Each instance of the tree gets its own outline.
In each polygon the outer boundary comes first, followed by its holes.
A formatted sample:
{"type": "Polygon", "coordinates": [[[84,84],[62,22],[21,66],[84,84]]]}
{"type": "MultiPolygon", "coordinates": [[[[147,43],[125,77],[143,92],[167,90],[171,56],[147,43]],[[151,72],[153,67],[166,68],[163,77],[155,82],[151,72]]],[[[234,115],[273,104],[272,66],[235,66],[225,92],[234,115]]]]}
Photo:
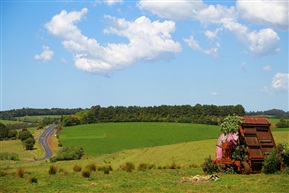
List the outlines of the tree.
{"type": "Polygon", "coordinates": [[[9,129],[10,128],[6,127],[6,125],[5,125],[0,122],[0,140],[2,140],[6,138],[8,138],[9,129]]]}
{"type": "Polygon", "coordinates": [[[23,141],[29,138],[33,138],[33,135],[27,130],[21,130],[23,131],[19,132],[19,138],[22,142],[23,141]]]}
{"type": "Polygon", "coordinates": [[[28,138],[23,141],[22,142],[23,145],[26,150],[32,150],[36,142],[35,143],[35,139],[30,137],[31,138],[28,138]]]}

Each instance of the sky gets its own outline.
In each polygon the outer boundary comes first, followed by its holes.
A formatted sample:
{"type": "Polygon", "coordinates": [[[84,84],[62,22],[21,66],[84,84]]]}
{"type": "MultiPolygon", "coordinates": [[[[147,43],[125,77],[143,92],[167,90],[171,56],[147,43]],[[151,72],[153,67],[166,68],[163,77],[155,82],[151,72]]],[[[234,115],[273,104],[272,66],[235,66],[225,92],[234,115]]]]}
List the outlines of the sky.
{"type": "Polygon", "coordinates": [[[0,110],[6,110],[24,108],[88,108],[95,105],[108,106],[148,106],[171,105],[243,105],[246,111],[262,111],[272,109],[280,109],[289,112],[288,97],[289,91],[288,54],[288,35],[289,23],[288,0],[258,0],[254,1],[242,0],[227,1],[209,0],[115,0],[67,1],[1,0],[1,95],[0,110]]]}

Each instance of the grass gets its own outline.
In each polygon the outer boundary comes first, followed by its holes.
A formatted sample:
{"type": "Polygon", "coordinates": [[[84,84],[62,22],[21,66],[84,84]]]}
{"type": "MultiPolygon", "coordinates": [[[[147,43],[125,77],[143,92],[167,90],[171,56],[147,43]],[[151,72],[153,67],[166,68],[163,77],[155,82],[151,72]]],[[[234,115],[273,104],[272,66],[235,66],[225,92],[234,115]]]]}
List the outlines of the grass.
{"type": "Polygon", "coordinates": [[[69,127],[64,128],[60,136],[61,143],[65,146],[81,146],[87,154],[96,155],[108,154],[122,150],[129,149],[158,146],[193,141],[199,141],[207,139],[214,139],[218,137],[220,133],[219,128],[216,126],[193,124],[169,123],[108,123],[104,124],[94,124],[69,127]]]}
{"type": "MultiPolygon", "coordinates": [[[[10,161],[16,163],[7,168],[2,168],[2,172],[6,175],[1,177],[0,184],[0,192],[36,192],[40,190],[43,192],[145,192],[257,192],[287,192],[288,188],[289,175],[279,174],[268,175],[262,174],[243,175],[227,174],[220,174],[220,180],[215,182],[200,183],[180,182],[183,177],[189,177],[197,175],[204,175],[200,165],[204,162],[204,158],[210,155],[215,159],[216,140],[219,136],[219,128],[203,125],[182,124],[152,123],[137,124],[129,123],[123,123],[119,125],[123,130],[116,129],[115,125],[99,124],[95,135],[106,132],[106,138],[86,138],[82,136],[85,139],[107,139],[110,137],[119,141],[117,138],[131,140],[130,133],[138,139],[142,136],[146,139],[148,144],[152,145],[151,141],[160,139],[153,136],[157,134],[163,138],[163,142],[169,143],[158,146],[130,148],[136,144],[130,145],[123,150],[108,154],[92,156],[85,156],[82,160],[64,161],[54,163],[40,162],[32,163],[21,165],[25,173],[23,178],[16,177],[16,172],[19,167],[17,162],[10,161]],[[98,168],[111,166],[114,169],[107,174],[102,171],[92,171],[89,176],[83,177],[82,172],[74,172],[73,169],[75,165],[84,168],[93,164],[98,168]],[[124,171],[118,168],[131,162],[135,167],[131,172],[124,171]],[[137,168],[140,164],[154,165],[155,169],[146,169],[138,171],[137,168]],[[49,175],[48,170],[52,166],[66,172],[58,172],[54,175],[49,175]],[[170,166],[182,169],[156,169],[170,166]],[[36,178],[38,183],[31,183],[30,178],[36,178]],[[120,132],[128,128],[126,135],[121,135],[120,132]],[[161,130],[151,129],[156,127],[161,128],[161,130]],[[206,141],[200,139],[207,137],[206,141]],[[172,131],[174,125],[176,131],[172,131]],[[174,139],[174,145],[170,140],[174,139]],[[150,135],[145,134],[146,130],[150,135]]],[[[289,130],[281,130],[276,133],[274,129],[273,135],[276,143],[286,142],[289,143],[289,130]]],[[[76,131],[80,135],[84,132],[88,132],[88,136],[94,133],[87,128],[83,128],[82,132],[76,131]]],[[[63,130],[75,129],[72,126],[63,130]]],[[[6,148],[11,149],[7,144],[6,148]]],[[[133,140],[132,143],[138,143],[133,140]]]]}

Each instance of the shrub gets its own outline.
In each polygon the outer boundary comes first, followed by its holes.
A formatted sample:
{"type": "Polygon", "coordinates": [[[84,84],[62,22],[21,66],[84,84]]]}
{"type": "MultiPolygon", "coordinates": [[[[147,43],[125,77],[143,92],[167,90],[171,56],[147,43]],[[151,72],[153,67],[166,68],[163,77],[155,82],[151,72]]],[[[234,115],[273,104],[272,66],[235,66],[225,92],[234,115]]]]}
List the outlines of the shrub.
{"type": "Polygon", "coordinates": [[[104,174],[109,174],[109,170],[110,171],[108,167],[105,167],[103,170],[104,174]]]}
{"type": "Polygon", "coordinates": [[[203,164],[203,171],[208,174],[212,174],[220,171],[218,166],[212,162],[211,156],[208,157],[203,160],[205,160],[203,164]]]}
{"type": "Polygon", "coordinates": [[[11,152],[13,153],[5,152],[0,152],[0,160],[8,160],[19,161],[19,155],[17,153],[11,152]]]}
{"type": "Polygon", "coordinates": [[[262,172],[267,173],[265,174],[270,174],[278,172],[280,167],[281,161],[280,162],[280,157],[278,151],[278,149],[274,149],[269,153],[270,154],[266,156],[264,161],[263,163],[262,172]]]}
{"type": "Polygon", "coordinates": [[[85,178],[89,178],[91,173],[92,172],[88,169],[86,169],[82,171],[82,176],[85,178]]]}
{"type": "Polygon", "coordinates": [[[24,169],[20,168],[19,167],[16,171],[16,175],[21,178],[25,177],[24,176],[24,172],[25,173],[24,169]]]}
{"type": "Polygon", "coordinates": [[[135,169],[135,165],[133,163],[129,162],[128,161],[125,165],[121,165],[120,168],[120,169],[124,170],[128,172],[133,172],[131,171],[135,169]]]}
{"type": "Polygon", "coordinates": [[[57,168],[56,167],[52,165],[51,167],[50,165],[49,172],[48,170],[49,175],[55,175],[57,172],[57,168]]]}
{"type": "Polygon", "coordinates": [[[51,163],[53,163],[57,162],[57,158],[58,157],[54,156],[49,159],[51,163]]]}
{"type": "Polygon", "coordinates": [[[146,171],[144,170],[148,169],[148,164],[142,163],[137,167],[137,170],[142,171],[146,171]]]}
{"type": "Polygon", "coordinates": [[[96,165],[92,163],[93,164],[89,164],[89,165],[85,167],[91,171],[96,171],[97,169],[96,165]]]}
{"type": "Polygon", "coordinates": [[[60,149],[57,153],[57,159],[58,161],[63,160],[76,160],[81,158],[83,154],[83,149],[80,147],[67,147],[65,146],[61,148],[60,149]]]}
{"type": "Polygon", "coordinates": [[[230,133],[234,133],[238,132],[238,128],[239,126],[242,122],[243,118],[241,118],[235,115],[231,116],[230,115],[228,116],[224,119],[222,124],[220,126],[220,131],[225,134],[230,133]]]}
{"type": "Polygon", "coordinates": [[[82,167],[77,165],[76,164],[73,168],[73,171],[76,172],[80,172],[82,169],[82,167]]]}
{"type": "Polygon", "coordinates": [[[37,181],[38,183],[37,178],[33,177],[29,177],[31,178],[28,178],[28,182],[31,183],[37,183],[37,181]]]}
{"type": "Polygon", "coordinates": [[[178,168],[175,162],[174,162],[169,165],[168,166],[169,169],[177,169],[178,168]]]}
{"type": "Polygon", "coordinates": [[[283,170],[282,172],[285,174],[289,175],[289,166],[286,166],[283,170]]]}

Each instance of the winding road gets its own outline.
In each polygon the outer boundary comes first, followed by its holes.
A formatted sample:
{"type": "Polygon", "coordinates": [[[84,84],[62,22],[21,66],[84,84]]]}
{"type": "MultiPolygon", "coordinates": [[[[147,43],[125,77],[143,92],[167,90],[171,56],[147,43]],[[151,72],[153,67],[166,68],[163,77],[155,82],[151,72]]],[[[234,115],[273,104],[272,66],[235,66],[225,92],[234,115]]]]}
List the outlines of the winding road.
{"type": "Polygon", "coordinates": [[[57,127],[55,126],[57,125],[53,124],[48,127],[48,128],[44,130],[39,138],[39,142],[42,146],[45,152],[45,156],[43,158],[36,160],[39,161],[48,159],[53,156],[53,152],[49,144],[49,137],[53,134],[54,130],[57,127]]]}

